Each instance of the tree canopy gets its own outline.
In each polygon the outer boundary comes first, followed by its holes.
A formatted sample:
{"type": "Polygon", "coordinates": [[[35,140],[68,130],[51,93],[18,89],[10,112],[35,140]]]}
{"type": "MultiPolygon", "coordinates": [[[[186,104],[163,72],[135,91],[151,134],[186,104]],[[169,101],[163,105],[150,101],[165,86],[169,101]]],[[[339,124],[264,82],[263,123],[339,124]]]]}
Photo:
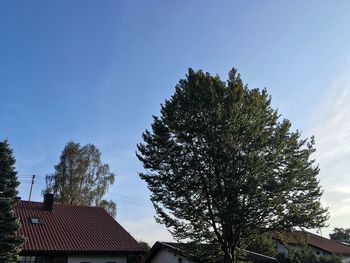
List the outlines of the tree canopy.
{"type": "Polygon", "coordinates": [[[334,228],[333,233],[330,234],[330,239],[335,240],[341,241],[346,243],[350,244],[350,228],[334,228]]]}
{"type": "Polygon", "coordinates": [[[18,235],[17,232],[20,226],[19,220],[16,220],[13,209],[15,205],[15,199],[18,193],[17,190],[19,183],[17,179],[17,173],[15,170],[15,159],[13,156],[13,152],[8,143],[7,140],[0,142],[0,230],[0,262],[9,263],[17,263],[19,260],[19,254],[21,246],[25,240],[18,235]]]}
{"type": "Polygon", "coordinates": [[[104,209],[111,215],[114,217],[116,216],[117,208],[116,204],[113,200],[109,200],[109,201],[104,199],[102,200],[98,203],[98,206],[103,208],[104,209]]]}
{"type": "Polygon", "coordinates": [[[319,169],[310,156],[315,151],[313,138],[303,139],[299,131],[292,131],[290,120],[281,119],[277,111],[271,107],[271,98],[266,89],[249,89],[243,82],[235,69],[230,71],[228,80],[224,82],[217,76],[189,69],[188,75],[177,84],[174,95],[162,104],[160,117],[154,116],[151,130],[146,130],[143,134],[143,142],[138,145],[137,157],[143,164],[146,171],[140,173],[140,177],[146,181],[151,192],[151,200],[156,210],[158,222],[165,224],[175,239],[203,243],[218,243],[225,256],[225,262],[234,262],[236,247],[244,248],[249,240],[269,230],[283,230],[295,227],[310,228],[323,226],[328,217],[327,210],[321,207],[320,200],[322,193],[317,177],[319,169]]]}
{"type": "Polygon", "coordinates": [[[151,249],[151,247],[147,242],[142,240],[138,240],[138,242],[141,246],[144,251],[147,252],[151,249]]]}
{"type": "Polygon", "coordinates": [[[247,245],[246,249],[253,252],[261,254],[266,256],[275,257],[278,253],[276,246],[276,242],[273,239],[271,234],[269,233],[265,233],[260,235],[253,240],[247,245]]]}
{"type": "Polygon", "coordinates": [[[46,192],[50,192],[54,193],[55,201],[59,203],[85,205],[94,205],[103,207],[114,217],[116,213],[116,205],[112,200],[108,201],[102,199],[111,184],[113,184],[115,179],[115,174],[111,172],[108,164],[101,163],[101,154],[98,148],[92,144],[88,144],[84,146],[80,146],[80,144],[70,141],[66,145],[60,157],[60,162],[55,167],[55,172],[46,176],[46,192]]]}

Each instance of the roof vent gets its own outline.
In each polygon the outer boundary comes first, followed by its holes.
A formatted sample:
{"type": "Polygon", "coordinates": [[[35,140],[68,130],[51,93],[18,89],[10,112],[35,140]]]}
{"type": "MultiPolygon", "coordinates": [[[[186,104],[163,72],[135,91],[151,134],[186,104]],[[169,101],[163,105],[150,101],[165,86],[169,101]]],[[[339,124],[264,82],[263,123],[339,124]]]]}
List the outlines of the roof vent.
{"type": "Polygon", "coordinates": [[[52,211],[54,202],[54,194],[51,194],[47,193],[45,194],[44,195],[44,200],[42,210],[47,211],[52,211]]]}

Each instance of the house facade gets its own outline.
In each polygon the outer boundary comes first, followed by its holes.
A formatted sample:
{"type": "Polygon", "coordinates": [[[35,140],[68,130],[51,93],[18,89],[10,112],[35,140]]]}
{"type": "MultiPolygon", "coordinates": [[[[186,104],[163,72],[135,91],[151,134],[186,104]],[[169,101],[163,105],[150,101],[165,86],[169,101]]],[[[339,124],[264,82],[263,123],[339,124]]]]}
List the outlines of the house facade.
{"type": "MultiPolygon", "coordinates": [[[[161,242],[157,241],[152,247],[145,259],[144,263],[192,263],[186,256],[184,252],[180,249],[184,244],[172,242],[161,242]]],[[[278,261],[274,258],[270,257],[249,251],[245,251],[245,255],[243,259],[248,262],[259,263],[275,263],[278,261]]],[[[224,262],[224,257],[218,257],[215,262],[219,263],[224,262]]]]}
{"type": "Polygon", "coordinates": [[[21,256],[20,263],[67,263],[65,262],[72,263],[85,263],[89,262],[94,263],[113,263],[111,262],[118,263],[127,263],[128,261],[127,257],[123,256],[107,256],[85,255],[55,255],[49,254],[51,255],[43,256],[21,256]]]}
{"type": "Polygon", "coordinates": [[[103,209],[98,207],[57,204],[53,204],[53,195],[45,195],[44,202],[39,202],[19,201],[14,209],[17,217],[21,223],[19,234],[26,239],[25,243],[20,254],[21,258],[20,263],[135,263],[140,262],[144,253],[143,249],[135,239],[116,221],[103,209]]]}
{"type": "Polygon", "coordinates": [[[157,241],[152,247],[145,259],[144,263],[192,263],[183,253],[179,248],[178,243],[170,242],[163,242],[157,241]]]}

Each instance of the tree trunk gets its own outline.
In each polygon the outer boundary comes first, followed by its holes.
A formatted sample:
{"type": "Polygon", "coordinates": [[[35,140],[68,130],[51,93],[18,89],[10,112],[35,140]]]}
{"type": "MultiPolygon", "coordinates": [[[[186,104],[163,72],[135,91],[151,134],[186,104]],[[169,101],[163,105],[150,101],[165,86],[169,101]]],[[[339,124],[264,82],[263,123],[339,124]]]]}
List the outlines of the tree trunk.
{"type": "Polygon", "coordinates": [[[232,253],[232,252],[229,248],[225,249],[224,262],[225,263],[234,263],[236,262],[234,253],[232,253]]]}

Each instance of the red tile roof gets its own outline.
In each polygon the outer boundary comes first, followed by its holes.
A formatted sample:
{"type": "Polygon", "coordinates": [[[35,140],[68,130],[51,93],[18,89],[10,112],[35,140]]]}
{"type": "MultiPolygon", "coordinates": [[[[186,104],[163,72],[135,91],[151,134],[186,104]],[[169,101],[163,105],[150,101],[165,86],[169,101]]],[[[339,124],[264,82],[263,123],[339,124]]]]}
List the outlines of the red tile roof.
{"type": "Polygon", "coordinates": [[[22,225],[19,234],[23,236],[27,239],[24,245],[22,252],[72,253],[114,253],[143,252],[142,248],[136,240],[117,222],[102,208],[96,207],[70,205],[58,204],[54,204],[52,211],[42,211],[42,202],[36,202],[20,201],[15,208],[15,214],[20,220],[22,225]],[[37,217],[41,220],[41,224],[32,224],[30,218],[37,217]]]}
{"type": "Polygon", "coordinates": [[[293,245],[304,243],[306,242],[307,244],[312,246],[317,247],[328,252],[332,254],[335,254],[350,255],[350,246],[343,244],[333,240],[328,239],[323,237],[309,232],[303,231],[296,231],[291,234],[291,236],[285,241],[289,244],[295,244],[293,245]]]}

